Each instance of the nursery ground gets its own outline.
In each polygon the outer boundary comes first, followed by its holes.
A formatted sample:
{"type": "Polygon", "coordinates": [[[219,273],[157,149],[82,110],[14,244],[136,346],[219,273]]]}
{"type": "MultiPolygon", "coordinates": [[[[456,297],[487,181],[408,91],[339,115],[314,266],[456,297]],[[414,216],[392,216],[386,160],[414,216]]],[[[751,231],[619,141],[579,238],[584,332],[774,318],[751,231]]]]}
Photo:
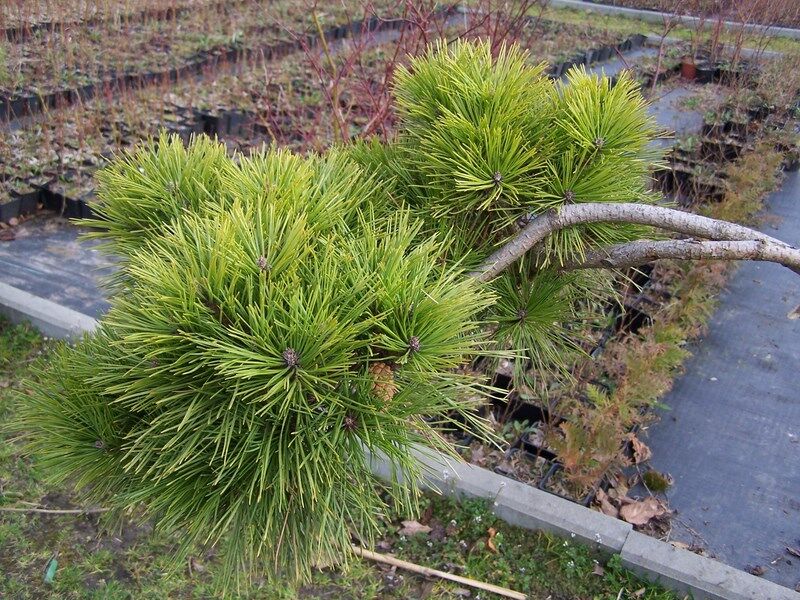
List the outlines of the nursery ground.
{"type": "MultiPolygon", "coordinates": [[[[646,440],[653,452],[652,466],[674,477],[674,484],[667,493],[671,507],[679,512],[674,522],[673,538],[704,548],[708,553],[737,568],[748,570],[793,589],[800,581],[800,475],[796,464],[800,451],[800,408],[796,394],[797,366],[800,362],[800,280],[783,267],[760,263],[743,264],[730,281],[711,320],[707,337],[692,347],[692,357],[685,363],[686,371],[662,402],[670,409],[662,412],[661,421],[652,427],[646,440]]],[[[771,194],[765,201],[771,217],[762,224],[762,230],[796,245],[800,240],[800,178],[796,172],[786,177],[781,189],[771,194]]]]}
{"type": "MultiPolygon", "coordinates": [[[[168,562],[174,546],[168,537],[152,532],[148,526],[127,526],[121,531],[106,533],[96,515],[58,515],[3,512],[2,507],[32,504],[55,508],[73,508],[77,505],[69,489],[53,489],[45,483],[34,459],[21,457],[19,440],[4,431],[0,436],[0,597],[12,599],[212,598],[216,572],[213,552],[200,554],[182,569],[170,570],[168,562]],[[45,567],[54,555],[59,563],[52,584],[44,584],[45,567]]],[[[486,503],[471,501],[459,504],[439,497],[425,497],[421,516],[404,533],[400,515],[385,521],[377,550],[432,567],[525,592],[532,599],[673,600],[677,595],[641,581],[620,567],[616,556],[609,561],[591,554],[587,548],[546,534],[513,528],[495,519],[486,503]]],[[[432,599],[489,598],[493,595],[361,561],[355,561],[345,572],[317,571],[312,582],[299,590],[280,584],[264,584],[242,598],[294,599],[428,598],[432,599]]],[[[32,362],[49,352],[53,343],[42,339],[31,327],[0,322],[0,423],[9,423],[32,362]]]]}

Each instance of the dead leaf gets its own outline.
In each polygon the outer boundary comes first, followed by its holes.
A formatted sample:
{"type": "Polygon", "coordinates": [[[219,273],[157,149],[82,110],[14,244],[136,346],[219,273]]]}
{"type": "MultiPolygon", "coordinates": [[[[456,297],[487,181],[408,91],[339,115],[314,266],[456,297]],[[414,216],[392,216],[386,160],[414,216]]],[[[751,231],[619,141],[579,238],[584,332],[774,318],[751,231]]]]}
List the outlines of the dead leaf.
{"type": "Polygon", "coordinates": [[[787,317],[791,320],[796,320],[800,318],[800,305],[798,305],[798,306],[787,314],[787,317]]]}
{"type": "Polygon", "coordinates": [[[619,516],[619,511],[611,502],[608,496],[604,490],[598,489],[596,496],[596,498],[599,504],[600,511],[604,514],[616,518],[619,516]]]}
{"type": "Polygon", "coordinates": [[[13,230],[9,229],[0,230],[0,241],[11,241],[15,240],[15,234],[13,230]]]}
{"type": "Polygon", "coordinates": [[[431,531],[431,527],[422,524],[417,521],[403,521],[401,522],[403,526],[399,531],[399,535],[404,535],[408,536],[423,533],[427,534],[431,531]]]}
{"type": "Polygon", "coordinates": [[[755,576],[763,576],[766,572],[766,568],[762,566],[758,565],[749,569],[748,570],[749,573],[755,576]]]}
{"type": "Polygon", "coordinates": [[[628,503],[621,507],[619,513],[621,518],[634,525],[646,525],[651,519],[665,515],[668,511],[657,498],[651,496],[642,501],[635,501],[628,503]]]}
{"type": "Polygon", "coordinates": [[[203,573],[206,569],[195,557],[191,556],[189,557],[188,566],[189,576],[191,577],[194,572],[199,573],[203,573]]]}
{"type": "Polygon", "coordinates": [[[595,564],[591,574],[599,576],[601,577],[605,575],[605,571],[603,567],[599,563],[595,563],[595,564]]]}
{"type": "Polygon", "coordinates": [[[640,589],[633,592],[633,597],[638,598],[643,597],[646,592],[646,588],[640,588],[640,589]]]}
{"type": "Polygon", "coordinates": [[[799,549],[792,547],[787,547],[786,550],[791,554],[796,557],[800,558],[800,549],[799,549]]]}
{"type": "Polygon", "coordinates": [[[0,379],[0,389],[2,389],[10,387],[11,383],[10,380],[6,379],[2,379],[1,381],[0,379]]]}
{"type": "Polygon", "coordinates": [[[487,547],[494,553],[498,553],[499,551],[495,544],[493,540],[497,533],[496,528],[488,528],[488,534],[489,536],[487,542],[487,547]]]}
{"type": "Polygon", "coordinates": [[[479,466],[483,466],[485,462],[485,453],[482,445],[477,444],[472,448],[470,461],[471,463],[479,466]]]}
{"type": "Polygon", "coordinates": [[[652,452],[649,447],[640,440],[634,434],[631,438],[634,456],[634,461],[637,465],[650,459],[652,455],[652,452]]]}
{"type": "Polygon", "coordinates": [[[686,550],[690,550],[690,545],[680,541],[674,540],[670,542],[670,544],[677,548],[686,550]]]}

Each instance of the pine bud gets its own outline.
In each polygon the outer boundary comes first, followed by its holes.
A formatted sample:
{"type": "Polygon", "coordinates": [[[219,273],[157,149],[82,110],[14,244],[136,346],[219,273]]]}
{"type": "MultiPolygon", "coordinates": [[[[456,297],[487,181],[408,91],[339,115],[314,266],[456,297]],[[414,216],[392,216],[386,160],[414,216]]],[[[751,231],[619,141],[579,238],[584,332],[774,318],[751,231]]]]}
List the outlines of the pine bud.
{"type": "Polygon", "coordinates": [[[348,431],[353,431],[357,428],[358,424],[357,417],[349,414],[345,416],[343,424],[343,428],[348,431]]]}
{"type": "Polygon", "coordinates": [[[285,365],[291,369],[295,369],[299,367],[300,361],[299,355],[293,348],[287,347],[282,354],[285,365]]]}
{"type": "Polygon", "coordinates": [[[412,336],[408,343],[408,347],[411,352],[415,353],[419,351],[421,346],[419,338],[416,336],[412,336]]]}
{"type": "Polygon", "coordinates": [[[564,194],[563,199],[565,203],[570,204],[574,203],[576,198],[576,197],[575,193],[571,190],[567,190],[564,194]]]}
{"type": "Polygon", "coordinates": [[[493,182],[495,186],[499,186],[502,183],[503,179],[502,174],[498,171],[496,171],[493,175],[493,182]]]}
{"type": "Polygon", "coordinates": [[[257,261],[257,265],[260,271],[263,272],[269,270],[270,266],[267,260],[264,256],[260,256],[257,261]]]}

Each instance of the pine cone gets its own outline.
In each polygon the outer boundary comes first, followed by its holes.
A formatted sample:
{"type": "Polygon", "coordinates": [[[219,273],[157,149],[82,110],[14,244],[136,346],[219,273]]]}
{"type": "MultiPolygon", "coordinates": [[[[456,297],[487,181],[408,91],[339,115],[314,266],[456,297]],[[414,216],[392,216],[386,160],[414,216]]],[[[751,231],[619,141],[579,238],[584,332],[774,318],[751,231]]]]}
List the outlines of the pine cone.
{"type": "Polygon", "coordinates": [[[397,391],[391,366],[382,362],[378,362],[370,365],[369,372],[373,378],[373,382],[372,391],[375,396],[387,402],[392,400],[397,391]]]}

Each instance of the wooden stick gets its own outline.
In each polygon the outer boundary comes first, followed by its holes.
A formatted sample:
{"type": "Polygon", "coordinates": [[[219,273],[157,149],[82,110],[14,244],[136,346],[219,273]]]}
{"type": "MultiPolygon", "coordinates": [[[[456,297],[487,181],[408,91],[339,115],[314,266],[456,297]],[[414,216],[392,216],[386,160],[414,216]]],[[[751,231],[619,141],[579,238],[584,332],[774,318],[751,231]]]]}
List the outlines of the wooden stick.
{"type": "Polygon", "coordinates": [[[426,576],[437,577],[486,591],[517,600],[528,600],[525,594],[491,584],[464,577],[422,566],[387,555],[380,554],[354,545],[353,550],[358,556],[397,567],[426,576]]]}
{"type": "Polygon", "coordinates": [[[104,508],[67,509],[53,509],[37,508],[15,507],[0,507],[0,512],[11,512],[32,513],[55,514],[89,514],[106,512],[110,509],[104,508]]]}

